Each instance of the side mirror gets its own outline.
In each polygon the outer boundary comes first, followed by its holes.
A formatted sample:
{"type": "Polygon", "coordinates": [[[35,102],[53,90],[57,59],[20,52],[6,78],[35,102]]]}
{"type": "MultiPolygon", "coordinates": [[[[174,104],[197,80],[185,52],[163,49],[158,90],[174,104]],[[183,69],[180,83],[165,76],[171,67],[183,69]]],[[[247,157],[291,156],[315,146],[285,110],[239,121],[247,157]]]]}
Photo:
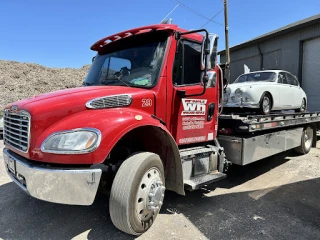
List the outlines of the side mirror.
{"type": "Polygon", "coordinates": [[[207,70],[209,70],[213,69],[217,61],[217,52],[218,40],[218,36],[215,34],[209,34],[209,36],[207,40],[204,36],[202,43],[201,60],[202,58],[201,67],[200,65],[202,72],[205,68],[205,60],[207,60],[207,70]]]}
{"type": "Polygon", "coordinates": [[[204,36],[202,41],[201,50],[201,63],[200,68],[203,72],[205,70],[207,58],[208,55],[210,50],[210,42],[208,38],[204,36]]]}

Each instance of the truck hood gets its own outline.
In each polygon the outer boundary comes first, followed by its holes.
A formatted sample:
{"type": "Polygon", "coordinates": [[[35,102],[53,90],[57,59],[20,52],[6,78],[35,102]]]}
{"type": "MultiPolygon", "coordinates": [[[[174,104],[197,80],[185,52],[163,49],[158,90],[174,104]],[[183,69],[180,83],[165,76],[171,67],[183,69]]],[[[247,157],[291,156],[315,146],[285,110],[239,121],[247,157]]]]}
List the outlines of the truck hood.
{"type": "MultiPolygon", "coordinates": [[[[135,107],[133,105],[141,107],[141,98],[146,97],[154,100],[154,94],[149,90],[137,88],[122,86],[88,86],[57,91],[39,95],[16,102],[12,103],[4,108],[9,109],[13,106],[18,110],[25,110],[29,112],[31,116],[31,138],[29,152],[35,146],[33,145],[35,141],[46,129],[69,116],[87,110],[89,115],[91,111],[96,111],[93,109],[88,109],[85,104],[90,100],[101,97],[111,96],[123,94],[128,94],[132,96],[132,103],[130,107],[131,108],[135,107]],[[138,100],[140,104],[137,104],[138,100]]],[[[21,154],[21,152],[16,152],[25,157],[30,159],[30,154],[21,154]]],[[[71,126],[66,126],[66,129],[59,129],[62,130],[67,130],[71,126]]],[[[77,127],[77,123],[75,123],[75,128],[77,127]]],[[[104,110],[108,112],[108,109],[104,110]]],[[[150,113],[150,115],[154,113],[150,113]]]]}

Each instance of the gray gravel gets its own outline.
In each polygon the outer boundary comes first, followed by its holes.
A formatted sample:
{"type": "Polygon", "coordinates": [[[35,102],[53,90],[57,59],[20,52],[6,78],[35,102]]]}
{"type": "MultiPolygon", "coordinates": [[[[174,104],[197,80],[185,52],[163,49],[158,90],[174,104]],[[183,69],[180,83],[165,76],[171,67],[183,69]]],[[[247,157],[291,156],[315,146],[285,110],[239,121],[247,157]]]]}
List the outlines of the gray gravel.
{"type": "Polygon", "coordinates": [[[4,109],[4,106],[12,102],[44,93],[63,89],[81,86],[89,69],[90,65],[87,65],[79,69],[69,68],[48,68],[38,64],[17,62],[13,61],[6,61],[0,60],[0,109],[4,109]]]}
{"type": "MultiPolygon", "coordinates": [[[[165,203],[159,217],[151,229],[138,239],[299,239],[320,239],[320,141],[317,148],[312,150],[308,155],[298,156],[290,152],[278,155],[244,167],[232,167],[227,179],[200,191],[189,193],[184,197],[168,192],[166,194],[165,203]]],[[[126,239],[134,239],[134,237],[124,234],[114,228],[108,215],[108,202],[105,196],[99,195],[93,205],[88,207],[70,206],[49,203],[31,198],[21,191],[9,178],[6,174],[3,167],[3,159],[1,150],[0,159],[0,239],[126,239]]],[[[4,147],[0,141],[0,150],[4,147]]]]}

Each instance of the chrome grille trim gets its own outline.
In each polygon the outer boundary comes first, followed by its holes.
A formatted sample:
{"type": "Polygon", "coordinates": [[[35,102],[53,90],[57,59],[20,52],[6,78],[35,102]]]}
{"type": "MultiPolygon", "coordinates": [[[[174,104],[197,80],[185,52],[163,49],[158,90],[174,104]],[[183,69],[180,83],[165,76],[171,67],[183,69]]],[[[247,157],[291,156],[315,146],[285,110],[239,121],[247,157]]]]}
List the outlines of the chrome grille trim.
{"type": "Polygon", "coordinates": [[[132,103],[132,99],[131,95],[125,94],[121,95],[118,95],[101,97],[97,98],[91,100],[86,103],[86,107],[92,109],[99,109],[108,108],[123,107],[128,106],[132,103]]]}
{"type": "Polygon", "coordinates": [[[3,136],[4,143],[22,152],[27,153],[29,149],[30,145],[30,137],[31,117],[30,115],[27,111],[21,110],[18,112],[12,112],[8,109],[5,109],[3,119],[4,123],[3,136]]]}

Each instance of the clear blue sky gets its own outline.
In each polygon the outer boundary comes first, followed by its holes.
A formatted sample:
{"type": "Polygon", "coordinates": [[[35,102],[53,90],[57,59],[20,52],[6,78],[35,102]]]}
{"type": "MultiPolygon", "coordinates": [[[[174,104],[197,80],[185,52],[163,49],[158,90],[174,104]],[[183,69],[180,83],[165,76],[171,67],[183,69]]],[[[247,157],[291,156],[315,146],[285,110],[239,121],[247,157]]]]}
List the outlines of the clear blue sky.
{"type": "MultiPolygon", "coordinates": [[[[91,62],[91,58],[95,55],[90,49],[91,44],[101,38],[120,31],[140,26],[158,23],[176,6],[177,2],[173,0],[84,0],[0,0],[0,59],[37,63],[51,67],[80,67],[91,62]]],[[[309,0],[305,1],[297,0],[229,0],[230,46],[235,45],[304,18],[320,13],[320,0],[309,0]]],[[[199,28],[208,21],[180,6],[170,15],[176,25],[188,29],[194,29],[199,28]]],[[[223,8],[223,0],[181,0],[181,2],[210,19],[223,8]]],[[[210,22],[205,27],[211,32],[217,33],[220,37],[219,51],[224,49],[224,29],[222,25],[210,22]]],[[[223,24],[223,11],[214,20],[223,24]]]]}

